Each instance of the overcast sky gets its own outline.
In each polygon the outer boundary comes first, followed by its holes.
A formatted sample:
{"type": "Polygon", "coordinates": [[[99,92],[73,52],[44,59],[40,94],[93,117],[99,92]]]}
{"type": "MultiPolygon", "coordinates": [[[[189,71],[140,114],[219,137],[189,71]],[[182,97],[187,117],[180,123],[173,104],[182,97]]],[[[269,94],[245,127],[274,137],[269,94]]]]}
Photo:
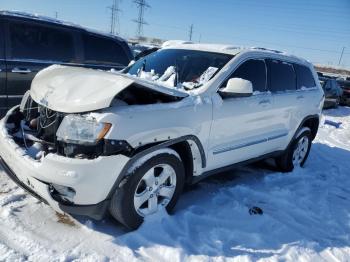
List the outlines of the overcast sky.
{"type": "MultiPolygon", "coordinates": [[[[144,28],[144,35],[164,39],[188,39],[190,24],[194,25],[193,41],[222,43],[245,46],[257,46],[280,49],[306,58],[315,63],[338,65],[341,52],[344,46],[345,50],[341,64],[345,67],[350,68],[350,0],[264,0],[214,0],[147,0],[150,6],[145,12],[145,19],[148,23],[144,28]]],[[[105,31],[110,31],[110,11],[107,7],[112,4],[112,0],[10,0],[0,0],[0,9],[23,11],[54,17],[57,11],[58,18],[100,30],[105,31]]],[[[132,0],[121,0],[120,9],[123,11],[119,14],[120,20],[119,31],[122,37],[133,37],[136,33],[136,25],[132,20],[137,18],[138,10],[132,0]]]]}

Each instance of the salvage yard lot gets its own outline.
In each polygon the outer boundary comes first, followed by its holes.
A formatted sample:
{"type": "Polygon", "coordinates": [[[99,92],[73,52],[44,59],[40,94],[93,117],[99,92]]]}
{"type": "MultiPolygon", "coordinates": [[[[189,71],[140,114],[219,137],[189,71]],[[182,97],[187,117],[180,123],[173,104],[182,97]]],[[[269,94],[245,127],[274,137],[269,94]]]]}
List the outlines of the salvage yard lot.
{"type": "Polygon", "coordinates": [[[8,179],[4,172],[0,169],[0,260],[19,261],[70,261],[75,260],[102,261],[115,260],[124,261],[145,260],[149,261],[212,260],[225,260],[254,261],[259,259],[296,261],[304,259],[317,261],[350,260],[350,107],[342,107],[325,111],[320,128],[304,168],[285,174],[275,171],[273,165],[267,162],[252,165],[215,176],[189,188],[180,199],[173,216],[169,216],[165,212],[149,217],[138,231],[129,232],[109,218],[99,222],[78,218],[63,217],[58,215],[49,207],[30,196],[8,179]],[[255,205],[263,210],[263,215],[249,215],[249,209],[255,205]],[[325,119],[342,123],[339,128],[324,123],[325,119]]]}

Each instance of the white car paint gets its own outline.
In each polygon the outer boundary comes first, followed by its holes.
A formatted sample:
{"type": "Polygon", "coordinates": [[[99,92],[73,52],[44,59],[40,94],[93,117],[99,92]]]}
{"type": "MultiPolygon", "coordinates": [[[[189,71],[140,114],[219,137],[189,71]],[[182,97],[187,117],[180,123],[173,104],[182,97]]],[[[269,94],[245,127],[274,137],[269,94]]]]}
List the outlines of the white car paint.
{"type": "MultiPolygon", "coordinates": [[[[186,92],[160,86],[150,81],[144,81],[130,76],[81,68],[55,67],[43,71],[34,79],[31,89],[31,96],[38,103],[56,111],[68,113],[83,113],[93,111],[89,114],[99,122],[112,123],[112,127],[106,135],[105,139],[126,140],[133,148],[161,141],[170,141],[177,138],[190,135],[198,138],[204,150],[206,165],[203,164],[200,148],[192,141],[188,139],[193,156],[194,176],[199,176],[209,171],[253,158],[279,150],[285,150],[303,119],[310,115],[320,115],[323,102],[323,92],[317,80],[317,75],[311,64],[305,60],[270,51],[252,49],[244,50],[233,48],[194,44],[184,44],[165,48],[172,48],[211,51],[236,55],[225,67],[209,81],[197,90],[186,92]],[[312,71],[316,85],[313,89],[274,94],[267,92],[256,94],[251,96],[222,99],[217,92],[221,85],[238,66],[248,59],[260,59],[262,58],[273,58],[305,65],[312,71]],[[117,94],[136,82],[153,90],[184,98],[179,102],[126,106],[121,105],[113,106],[112,101],[117,94]]],[[[5,118],[0,126],[0,155],[17,174],[23,183],[29,178],[37,178],[49,183],[55,183],[74,188],[78,191],[73,203],[82,205],[95,204],[104,199],[119,176],[122,169],[129,159],[123,156],[101,156],[95,160],[71,159],[51,154],[46,155],[38,161],[29,160],[25,152],[18,149],[6,132],[4,124],[5,118]],[[64,174],[76,174],[75,178],[63,175],[64,174]],[[25,170],[19,166],[26,166],[25,170]]],[[[44,192],[38,192],[44,199],[48,198],[44,192]]]]}
{"type": "Polygon", "coordinates": [[[59,112],[70,113],[75,113],[93,111],[109,107],[112,101],[117,94],[135,82],[141,83],[152,89],[162,92],[175,95],[182,97],[187,95],[182,92],[155,85],[151,85],[146,81],[130,76],[123,75],[116,73],[77,67],[70,67],[57,65],[53,65],[39,72],[33,80],[30,92],[31,97],[38,103],[51,109],[59,112]]]}

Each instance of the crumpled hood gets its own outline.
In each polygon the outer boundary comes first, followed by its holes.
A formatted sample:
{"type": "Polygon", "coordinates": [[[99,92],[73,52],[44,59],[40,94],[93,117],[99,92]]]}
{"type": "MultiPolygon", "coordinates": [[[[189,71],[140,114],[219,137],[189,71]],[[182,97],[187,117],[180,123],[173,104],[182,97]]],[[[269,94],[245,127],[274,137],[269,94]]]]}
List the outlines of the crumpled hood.
{"type": "Polygon", "coordinates": [[[77,67],[73,67],[54,65],[39,72],[35,77],[32,82],[30,93],[33,100],[39,104],[47,107],[52,110],[67,113],[75,113],[92,111],[109,107],[115,96],[120,92],[131,85],[135,82],[141,83],[144,86],[157,91],[176,96],[185,97],[186,93],[179,92],[165,87],[153,86],[148,83],[143,83],[125,75],[102,71],[77,67]]]}

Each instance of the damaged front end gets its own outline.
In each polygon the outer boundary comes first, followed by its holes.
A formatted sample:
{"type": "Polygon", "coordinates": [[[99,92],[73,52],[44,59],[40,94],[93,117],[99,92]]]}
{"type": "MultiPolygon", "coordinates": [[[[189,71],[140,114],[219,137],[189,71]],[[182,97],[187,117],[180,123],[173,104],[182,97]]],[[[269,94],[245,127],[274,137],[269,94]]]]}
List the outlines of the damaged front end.
{"type": "Polygon", "coordinates": [[[0,123],[0,163],[11,179],[35,197],[49,204],[56,212],[85,215],[95,219],[101,219],[108,206],[108,195],[114,182],[129,159],[128,154],[133,150],[126,142],[101,139],[93,143],[79,143],[65,139],[61,139],[57,134],[62,124],[70,114],[53,111],[36,103],[28,95],[22,105],[11,109],[0,123]]]}
{"type": "Polygon", "coordinates": [[[104,137],[111,127],[111,123],[98,123],[88,114],[71,114],[54,111],[46,107],[35,102],[28,93],[22,100],[21,106],[15,109],[7,118],[7,130],[17,144],[24,149],[31,158],[37,160],[50,153],[70,158],[87,159],[93,159],[102,156],[107,156],[115,154],[119,154],[130,155],[133,150],[126,141],[120,141],[104,139],[104,137]]]}

